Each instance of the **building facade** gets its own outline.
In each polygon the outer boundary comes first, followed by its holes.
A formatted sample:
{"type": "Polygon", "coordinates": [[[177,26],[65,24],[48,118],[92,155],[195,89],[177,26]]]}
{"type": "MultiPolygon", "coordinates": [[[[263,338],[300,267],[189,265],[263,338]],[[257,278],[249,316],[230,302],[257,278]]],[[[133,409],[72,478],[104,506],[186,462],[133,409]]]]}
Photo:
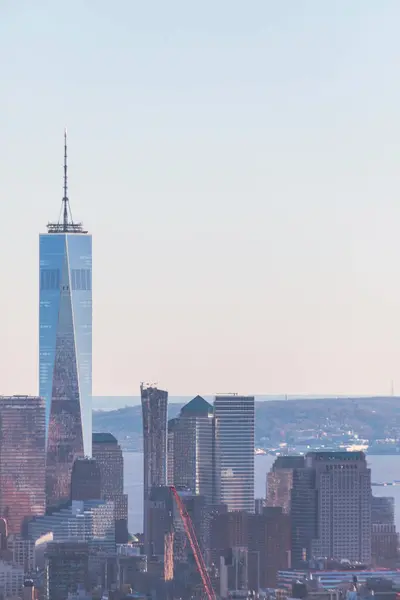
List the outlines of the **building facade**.
{"type": "Polygon", "coordinates": [[[292,539],[291,543],[292,549],[292,566],[295,568],[302,568],[313,558],[312,549],[313,541],[317,535],[317,522],[318,518],[317,505],[317,498],[315,480],[315,470],[311,468],[295,468],[292,475],[291,506],[291,521],[292,539]]]}
{"type": "Polygon", "coordinates": [[[286,514],[290,514],[291,504],[291,492],[293,484],[293,473],[295,468],[303,468],[305,463],[305,456],[279,456],[275,460],[271,469],[267,476],[266,503],[267,507],[281,507],[286,514]]]}
{"type": "Polygon", "coordinates": [[[41,234],[39,243],[40,257],[39,283],[40,295],[39,320],[39,379],[40,395],[46,401],[46,431],[47,435],[46,490],[48,506],[53,506],[68,499],[72,465],[78,456],[91,456],[92,432],[92,239],[81,225],[72,221],[67,193],[66,158],[66,141],[65,143],[63,218],[61,222],[48,224],[46,234],[41,234]]]}
{"type": "Polygon", "coordinates": [[[143,524],[145,553],[149,556],[151,553],[149,531],[148,513],[150,492],[153,486],[165,486],[167,482],[167,424],[168,392],[159,389],[153,386],[141,384],[141,391],[142,416],[143,424],[143,446],[144,468],[144,522],[143,524]]]}
{"type": "Polygon", "coordinates": [[[207,504],[211,505],[220,504],[220,474],[218,436],[218,422],[214,415],[213,407],[200,396],[197,396],[181,409],[179,418],[175,419],[173,445],[173,481],[175,486],[189,489],[193,493],[203,496],[207,504]]]}
{"type": "Polygon", "coordinates": [[[371,548],[373,565],[377,567],[394,567],[398,561],[398,535],[396,530],[394,509],[395,507],[395,501],[393,497],[373,497],[371,513],[372,531],[371,548]]]}
{"type": "Polygon", "coordinates": [[[37,397],[19,396],[0,397],[0,516],[6,520],[6,534],[20,534],[25,519],[30,517],[43,515],[45,511],[45,408],[43,400],[37,397]]]}
{"type": "Polygon", "coordinates": [[[367,465],[365,454],[361,452],[309,452],[306,457],[306,466],[312,468],[315,472],[315,484],[317,495],[317,537],[313,543],[313,556],[318,557],[327,557],[339,560],[344,559],[360,562],[367,565],[371,564],[371,472],[367,465]]]}
{"type": "Polygon", "coordinates": [[[93,457],[96,461],[100,469],[101,483],[101,499],[108,500],[114,501],[116,542],[125,544],[128,540],[128,496],[124,492],[124,462],[122,450],[116,438],[111,433],[93,433],[93,457]]]}
{"type": "Polygon", "coordinates": [[[52,600],[64,600],[68,597],[70,593],[77,593],[79,589],[89,591],[90,587],[89,574],[89,549],[86,543],[72,542],[67,542],[63,543],[52,543],[47,546],[46,557],[47,564],[46,569],[47,573],[48,597],[52,600]]]}
{"type": "Polygon", "coordinates": [[[168,420],[167,429],[167,485],[174,485],[174,447],[175,435],[176,427],[178,423],[178,418],[173,418],[168,420]]]}
{"type": "Polygon", "coordinates": [[[254,513],[254,446],[255,424],[255,405],[254,396],[217,395],[214,404],[214,414],[218,422],[220,465],[220,475],[221,503],[227,505],[229,510],[243,510],[254,513]]]}
{"type": "Polygon", "coordinates": [[[71,500],[83,501],[90,500],[99,500],[102,498],[101,493],[101,474],[99,466],[96,460],[92,458],[77,458],[73,465],[71,476],[71,500]]]}

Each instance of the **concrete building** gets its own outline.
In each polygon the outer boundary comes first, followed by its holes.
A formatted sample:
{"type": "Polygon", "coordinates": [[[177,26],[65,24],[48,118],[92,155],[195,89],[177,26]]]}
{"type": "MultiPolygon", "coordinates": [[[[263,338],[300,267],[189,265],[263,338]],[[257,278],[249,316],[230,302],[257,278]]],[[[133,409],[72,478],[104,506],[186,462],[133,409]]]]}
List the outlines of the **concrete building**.
{"type": "Polygon", "coordinates": [[[144,471],[144,504],[143,508],[144,518],[143,526],[144,538],[144,548],[146,556],[151,556],[148,514],[150,492],[153,486],[165,486],[167,482],[167,422],[168,392],[159,389],[153,386],[142,384],[141,389],[142,418],[143,422],[143,449],[144,471]]]}
{"type": "Polygon", "coordinates": [[[289,514],[291,507],[291,492],[293,484],[293,473],[295,468],[302,468],[306,465],[304,456],[280,456],[276,458],[270,471],[267,475],[266,500],[267,507],[281,507],[284,513],[289,514]]]}
{"type": "Polygon", "coordinates": [[[218,425],[212,405],[199,396],[197,396],[182,408],[178,418],[174,419],[173,430],[173,481],[175,486],[190,490],[194,494],[202,495],[208,505],[220,503],[220,473],[218,435],[218,425]]]}
{"type": "Polygon", "coordinates": [[[255,424],[255,404],[253,396],[241,396],[234,394],[230,395],[217,395],[214,404],[214,415],[218,422],[221,487],[221,503],[227,505],[229,511],[244,510],[253,513],[255,508],[254,499],[254,446],[255,424]]]}
{"type": "Polygon", "coordinates": [[[116,438],[111,433],[93,433],[93,455],[100,469],[101,479],[101,498],[113,502],[115,510],[115,534],[117,543],[126,543],[128,540],[128,496],[124,492],[124,462],[122,450],[116,438]]]}
{"type": "Polygon", "coordinates": [[[339,560],[344,559],[360,562],[367,565],[371,564],[371,472],[367,465],[365,454],[361,452],[309,452],[306,457],[306,466],[315,471],[315,489],[317,493],[317,537],[313,540],[312,552],[314,557],[327,557],[339,560]]]}
{"type": "Polygon", "coordinates": [[[0,516],[5,519],[2,529],[6,528],[8,534],[20,534],[23,526],[24,520],[32,516],[43,515],[45,511],[45,406],[42,398],[25,396],[13,396],[11,397],[0,397],[0,516]]]}

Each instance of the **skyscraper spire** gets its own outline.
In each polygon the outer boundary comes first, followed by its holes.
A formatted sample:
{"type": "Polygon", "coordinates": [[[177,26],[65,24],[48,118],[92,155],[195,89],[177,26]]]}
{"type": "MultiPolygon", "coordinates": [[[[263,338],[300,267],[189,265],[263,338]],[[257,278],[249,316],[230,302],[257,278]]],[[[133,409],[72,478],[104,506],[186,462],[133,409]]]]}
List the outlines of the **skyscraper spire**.
{"type": "Polygon", "coordinates": [[[67,162],[67,130],[65,127],[64,132],[64,185],[63,190],[64,188],[63,201],[63,230],[66,232],[68,228],[68,206],[69,202],[67,193],[68,191],[68,176],[67,171],[68,167],[67,162]]]}
{"type": "Polygon", "coordinates": [[[67,151],[67,130],[65,127],[64,132],[64,159],[63,172],[64,170],[63,179],[63,193],[62,204],[58,222],[57,223],[53,222],[48,223],[47,227],[48,233],[88,233],[83,228],[82,223],[74,223],[70,207],[68,195],[68,167],[67,158],[68,158],[67,151]]]}

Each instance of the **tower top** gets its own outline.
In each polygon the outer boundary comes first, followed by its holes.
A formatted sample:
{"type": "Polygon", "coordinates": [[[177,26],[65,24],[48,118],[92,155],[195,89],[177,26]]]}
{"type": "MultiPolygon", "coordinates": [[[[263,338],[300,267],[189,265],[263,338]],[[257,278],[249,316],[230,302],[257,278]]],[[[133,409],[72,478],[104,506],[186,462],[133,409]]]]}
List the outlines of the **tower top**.
{"type": "Polygon", "coordinates": [[[65,127],[64,132],[64,163],[63,168],[64,172],[63,181],[63,193],[62,204],[59,218],[57,223],[48,223],[47,227],[48,233],[88,233],[84,231],[82,223],[74,223],[73,220],[68,195],[68,174],[67,151],[67,130],[65,127]]]}

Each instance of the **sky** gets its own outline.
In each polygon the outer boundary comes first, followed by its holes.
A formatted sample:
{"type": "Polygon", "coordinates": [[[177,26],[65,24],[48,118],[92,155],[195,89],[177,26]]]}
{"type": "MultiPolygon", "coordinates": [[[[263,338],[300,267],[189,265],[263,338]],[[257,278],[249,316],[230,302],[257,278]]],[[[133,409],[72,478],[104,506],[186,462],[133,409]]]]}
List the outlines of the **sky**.
{"type": "Polygon", "coordinates": [[[196,3],[185,0],[76,0],[62,1],[0,0],[0,239],[0,394],[33,394],[38,392],[38,237],[49,221],[58,219],[62,195],[63,129],[67,126],[69,143],[69,194],[74,220],[82,220],[93,236],[93,391],[95,395],[138,395],[140,381],[155,381],[175,395],[229,392],[271,394],[387,394],[400,383],[400,193],[400,82],[397,70],[400,61],[399,0],[249,0],[205,0],[196,3]]]}

